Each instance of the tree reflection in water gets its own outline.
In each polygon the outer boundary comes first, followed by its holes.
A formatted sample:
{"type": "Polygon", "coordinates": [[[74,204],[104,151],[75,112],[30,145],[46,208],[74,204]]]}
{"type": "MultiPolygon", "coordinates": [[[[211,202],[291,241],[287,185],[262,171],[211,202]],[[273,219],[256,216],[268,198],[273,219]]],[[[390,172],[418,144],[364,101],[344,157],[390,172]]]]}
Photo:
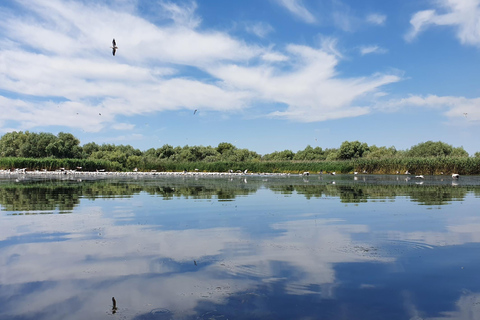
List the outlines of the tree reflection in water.
{"type": "Polygon", "coordinates": [[[405,196],[421,204],[428,205],[442,205],[462,200],[470,189],[477,193],[478,189],[470,186],[432,185],[400,184],[396,183],[379,185],[359,183],[341,180],[335,184],[331,184],[322,180],[311,180],[306,182],[302,179],[292,179],[288,181],[284,179],[274,178],[269,180],[250,178],[248,183],[241,183],[241,179],[208,179],[187,181],[179,179],[133,180],[104,179],[100,180],[63,180],[57,179],[45,180],[27,180],[20,183],[15,183],[0,180],[0,205],[7,211],[21,211],[25,214],[50,213],[57,211],[61,213],[71,212],[79,203],[81,198],[89,199],[115,197],[129,197],[142,192],[161,197],[166,200],[181,197],[185,198],[231,200],[239,196],[243,196],[257,192],[261,188],[266,188],[282,194],[291,194],[295,193],[304,195],[307,199],[325,197],[339,197],[343,203],[357,203],[366,202],[370,199],[383,200],[390,200],[400,196],[405,196]]]}
{"type": "Polygon", "coordinates": [[[408,181],[369,175],[355,181],[352,176],[310,176],[306,179],[299,177],[284,178],[160,179],[43,180],[20,181],[0,180],[0,206],[0,319],[111,319],[113,312],[120,319],[439,319],[479,319],[480,283],[476,274],[480,263],[480,220],[477,213],[480,196],[478,182],[464,178],[457,185],[427,176],[423,185],[408,181]],[[63,215],[34,215],[57,212],[72,213],[63,215]]]}

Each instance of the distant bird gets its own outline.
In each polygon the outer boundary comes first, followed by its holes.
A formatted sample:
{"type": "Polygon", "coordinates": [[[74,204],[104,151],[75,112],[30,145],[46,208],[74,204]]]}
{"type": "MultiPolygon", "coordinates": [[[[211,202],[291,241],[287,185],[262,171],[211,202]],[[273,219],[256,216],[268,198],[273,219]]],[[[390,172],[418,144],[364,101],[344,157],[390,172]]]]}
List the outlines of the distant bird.
{"type": "Polygon", "coordinates": [[[195,115],[197,111],[197,109],[195,109],[193,114],[195,115]]]}
{"type": "Polygon", "coordinates": [[[459,176],[461,175],[454,173],[456,174],[452,174],[452,178],[455,179],[459,179],[459,176]]]}
{"type": "Polygon", "coordinates": [[[197,263],[194,259],[194,265],[197,266],[197,263]]]}
{"type": "Polygon", "coordinates": [[[422,175],[416,175],[415,178],[424,179],[424,176],[422,175]]]}
{"type": "Polygon", "coordinates": [[[112,297],[112,313],[115,314],[117,310],[116,301],[114,297],[112,297]]]}
{"type": "Polygon", "coordinates": [[[467,117],[468,113],[463,113],[464,116],[467,117]]]}
{"type": "Polygon", "coordinates": [[[116,42],[114,38],[112,41],[112,45],[111,49],[112,47],[112,53],[114,57],[116,52],[116,51],[118,48],[116,44],[116,42]]]}

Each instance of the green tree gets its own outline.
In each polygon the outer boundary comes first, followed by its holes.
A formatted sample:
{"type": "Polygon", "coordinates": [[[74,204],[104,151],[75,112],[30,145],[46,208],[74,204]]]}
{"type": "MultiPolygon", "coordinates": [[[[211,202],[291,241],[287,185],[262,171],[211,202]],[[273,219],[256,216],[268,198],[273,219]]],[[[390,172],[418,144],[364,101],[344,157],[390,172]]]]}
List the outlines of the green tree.
{"type": "Polygon", "coordinates": [[[453,148],[452,153],[449,155],[452,157],[469,157],[469,155],[467,151],[462,147],[456,147],[458,148],[453,148]]]}
{"type": "Polygon", "coordinates": [[[21,131],[18,132],[15,131],[4,134],[0,140],[0,155],[3,157],[21,157],[21,148],[25,143],[27,139],[29,133],[27,130],[25,133],[21,131]]]}
{"type": "Polygon", "coordinates": [[[216,149],[218,153],[222,154],[223,155],[225,153],[230,152],[236,149],[236,148],[233,144],[225,142],[222,142],[221,144],[220,142],[216,149]]]}
{"type": "Polygon", "coordinates": [[[338,158],[344,160],[353,159],[362,157],[365,152],[369,151],[369,147],[366,143],[362,143],[358,141],[348,142],[349,141],[344,141],[340,147],[339,151],[338,152],[338,158]]]}
{"type": "Polygon", "coordinates": [[[268,160],[283,161],[293,160],[295,153],[290,150],[285,150],[283,151],[276,151],[272,153],[264,155],[263,158],[264,160],[268,160]]]}
{"type": "Polygon", "coordinates": [[[174,150],[173,146],[166,144],[159,149],[158,150],[158,157],[161,159],[165,159],[167,160],[175,154],[175,150],[174,150]]]}
{"type": "Polygon", "coordinates": [[[84,144],[82,150],[83,148],[84,157],[88,158],[91,154],[100,150],[100,146],[94,142],[89,142],[91,143],[84,144]]]}
{"type": "Polygon", "coordinates": [[[364,153],[363,156],[364,158],[373,159],[378,159],[391,158],[395,157],[395,156],[397,152],[396,148],[392,146],[388,148],[383,146],[384,147],[378,147],[374,145],[373,145],[369,147],[369,151],[364,153]]]}
{"type": "Polygon", "coordinates": [[[70,133],[61,132],[57,135],[58,139],[51,143],[46,147],[46,153],[50,156],[58,158],[82,158],[82,149],[80,146],[80,141],[76,138],[70,133]]]}
{"type": "Polygon", "coordinates": [[[436,142],[430,141],[420,143],[410,148],[407,152],[407,156],[412,157],[442,157],[449,156],[453,151],[453,147],[447,144],[440,141],[436,142]]]}
{"type": "Polygon", "coordinates": [[[310,161],[315,160],[325,160],[326,156],[322,148],[318,147],[313,148],[309,145],[307,145],[307,146],[304,150],[300,151],[297,152],[294,157],[293,160],[306,160],[310,161]]]}

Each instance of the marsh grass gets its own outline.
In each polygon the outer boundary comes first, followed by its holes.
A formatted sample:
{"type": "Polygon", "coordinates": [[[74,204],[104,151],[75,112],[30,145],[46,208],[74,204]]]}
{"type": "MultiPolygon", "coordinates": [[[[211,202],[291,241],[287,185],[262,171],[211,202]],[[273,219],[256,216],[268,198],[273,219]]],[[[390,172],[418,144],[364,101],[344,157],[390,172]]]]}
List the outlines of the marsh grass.
{"type": "MultiPolygon", "coordinates": [[[[390,174],[403,173],[408,170],[412,174],[422,174],[426,175],[458,173],[462,175],[473,175],[480,174],[480,158],[464,158],[445,157],[441,158],[400,158],[378,159],[363,159],[336,161],[257,161],[235,162],[230,161],[210,162],[181,162],[157,160],[153,161],[143,160],[136,164],[139,171],[149,171],[153,170],[164,172],[195,171],[196,169],[200,172],[226,172],[230,170],[244,172],[247,168],[249,173],[302,173],[307,171],[313,174],[321,171],[327,173],[333,172],[340,173],[366,172],[376,174],[390,174]]],[[[133,168],[123,166],[116,161],[78,159],[32,158],[19,158],[7,157],[0,159],[0,169],[6,169],[25,168],[29,170],[46,170],[51,171],[64,168],[70,171],[82,166],[82,171],[94,171],[102,169],[109,171],[131,171],[133,168]]]]}

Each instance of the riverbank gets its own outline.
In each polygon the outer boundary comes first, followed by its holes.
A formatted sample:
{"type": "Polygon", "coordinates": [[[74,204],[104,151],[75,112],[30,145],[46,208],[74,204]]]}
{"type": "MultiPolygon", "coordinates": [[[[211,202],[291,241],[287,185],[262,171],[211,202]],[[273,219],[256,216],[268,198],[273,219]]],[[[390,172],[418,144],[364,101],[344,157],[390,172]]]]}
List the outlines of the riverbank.
{"type": "Polygon", "coordinates": [[[137,168],[138,173],[165,173],[180,174],[184,172],[195,173],[210,173],[217,174],[222,173],[227,174],[232,172],[241,173],[245,172],[259,174],[266,172],[278,174],[300,174],[304,172],[317,173],[329,173],[346,174],[354,172],[376,174],[396,174],[408,172],[414,175],[449,175],[456,173],[463,175],[480,175],[480,158],[456,158],[399,158],[377,159],[362,159],[335,161],[255,161],[233,162],[229,161],[213,162],[186,162],[166,161],[142,162],[125,168],[118,162],[90,160],[85,159],[21,158],[0,158],[0,169],[7,171],[23,170],[29,172],[52,172],[57,175],[64,171],[71,172],[114,172],[120,174],[127,174],[137,168]]]}

